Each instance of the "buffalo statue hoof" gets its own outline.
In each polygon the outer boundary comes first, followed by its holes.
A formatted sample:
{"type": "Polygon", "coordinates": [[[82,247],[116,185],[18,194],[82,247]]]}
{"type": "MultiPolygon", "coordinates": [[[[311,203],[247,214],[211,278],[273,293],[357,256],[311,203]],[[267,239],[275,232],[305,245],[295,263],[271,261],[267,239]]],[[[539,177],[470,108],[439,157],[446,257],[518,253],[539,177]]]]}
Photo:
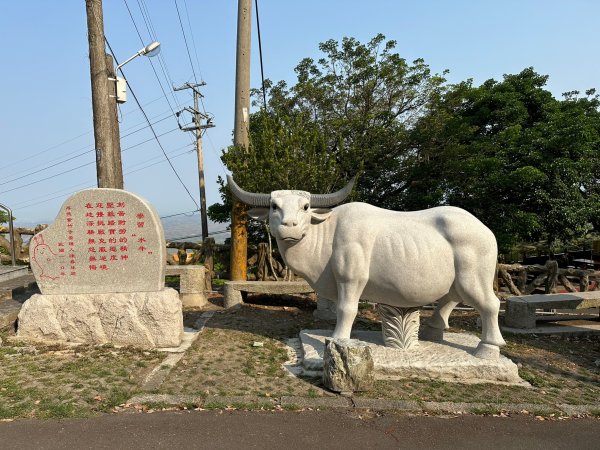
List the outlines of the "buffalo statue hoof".
{"type": "Polygon", "coordinates": [[[419,330],[419,339],[432,342],[442,342],[443,340],[444,330],[432,327],[425,323],[419,330]]]}
{"type": "Polygon", "coordinates": [[[498,346],[481,342],[480,342],[474,352],[474,356],[481,359],[490,360],[495,360],[499,359],[500,355],[500,351],[498,346]]]}

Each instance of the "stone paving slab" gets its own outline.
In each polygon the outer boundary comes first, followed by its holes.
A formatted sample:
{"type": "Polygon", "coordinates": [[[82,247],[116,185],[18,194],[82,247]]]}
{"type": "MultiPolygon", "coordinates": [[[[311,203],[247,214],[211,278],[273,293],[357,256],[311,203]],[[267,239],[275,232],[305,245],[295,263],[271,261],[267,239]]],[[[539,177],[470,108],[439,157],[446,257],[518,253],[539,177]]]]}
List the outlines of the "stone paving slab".
{"type": "Polygon", "coordinates": [[[16,278],[27,275],[28,271],[28,266],[10,266],[0,265],[0,282],[4,282],[16,278]]]}
{"type": "MultiPolygon", "coordinates": [[[[450,382],[473,383],[493,383],[526,386],[530,385],[519,377],[517,366],[509,359],[502,355],[496,361],[477,358],[472,355],[480,341],[478,337],[465,333],[444,333],[443,343],[420,341],[417,347],[405,350],[396,349],[383,346],[382,332],[358,330],[352,333],[352,337],[368,343],[371,348],[375,369],[375,378],[392,380],[409,378],[434,379],[450,382]]],[[[302,330],[300,334],[303,350],[303,367],[310,372],[321,371],[325,337],[331,337],[332,330],[302,330]]]]}
{"type": "Polygon", "coordinates": [[[185,353],[200,335],[209,319],[213,316],[214,311],[203,313],[201,317],[196,321],[196,328],[192,329],[186,328],[180,346],[172,348],[163,348],[158,350],[169,353],[165,359],[152,370],[147,376],[141,386],[141,390],[146,391],[151,391],[159,388],[173,368],[183,357],[185,353]]]}
{"type": "Polygon", "coordinates": [[[354,408],[357,408],[379,410],[388,410],[411,411],[420,411],[423,409],[419,402],[414,401],[398,400],[376,399],[371,398],[353,397],[352,399],[354,408]]]}
{"type": "Polygon", "coordinates": [[[537,326],[534,328],[517,328],[502,326],[501,327],[502,332],[525,335],[561,335],[565,336],[584,335],[596,335],[600,334],[600,322],[582,321],[582,324],[563,324],[543,325],[537,326]]]}
{"type": "Polygon", "coordinates": [[[595,414],[600,410],[600,404],[574,405],[561,404],[557,405],[538,404],[490,403],[442,402],[423,402],[336,396],[332,397],[304,397],[286,396],[279,398],[270,398],[254,396],[213,396],[206,398],[190,395],[152,394],[139,394],[126,401],[130,404],[163,404],[167,406],[173,406],[194,405],[201,408],[248,407],[261,407],[265,406],[280,407],[286,409],[296,408],[361,410],[366,409],[377,411],[397,411],[413,413],[456,414],[491,414],[502,412],[520,414],[537,414],[548,415],[562,411],[567,416],[577,416],[595,414]]]}

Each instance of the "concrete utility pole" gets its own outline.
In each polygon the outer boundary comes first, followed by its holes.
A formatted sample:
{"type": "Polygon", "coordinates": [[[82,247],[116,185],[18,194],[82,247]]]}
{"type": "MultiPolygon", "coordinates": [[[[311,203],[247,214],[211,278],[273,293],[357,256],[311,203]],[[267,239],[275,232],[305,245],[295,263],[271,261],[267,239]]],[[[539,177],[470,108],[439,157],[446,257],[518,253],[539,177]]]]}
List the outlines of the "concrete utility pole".
{"type": "MultiPolygon", "coordinates": [[[[250,65],[252,0],[238,0],[237,46],[236,59],[236,82],[235,105],[234,145],[248,149],[249,140],[248,136],[249,124],[250,92],[250,65]]],[[[247,280],[247,227],[246,206],[234,198],[232,212],[231,237],[231,249],[230,276],[231,280],[247,280]]]]}
{"type": "Polygon", "coordinates": [[[94,136],[97,160],[97,175],[98,187],[123,189],[123,180],[118,122],[116,108],[116,84],[108,78],[115,78],[112,59],[105,51],[105,40],[103,22],[102,0],[86,0],[86,5],[90,66],[94,131],[94,136]]]}
{"type": "Polygon", "coordinates": [[[208,237],[208,224],[206,206],[206,199],[202,147],[201,135],[203,129],[214,127],[207,115],[199,112],[199,100],[202,95],[197,88],[206,84],[203,82],[198,84],[186,83],[182,86],[173,90],[176,91],[187,89],[192,89],[194,94],[194,109],[187,107],[177,113],[177,117],[184,110],[194,114],[194,126],[190,127],[179,127],[184,131],[195,131],[198,163],[200,197],[201,205],[200,209],[201,217],[202,237],[204,242],[208,237]],[[201,123],[202,118],[207,119],[207,123],[203,126],[201,123]]]}

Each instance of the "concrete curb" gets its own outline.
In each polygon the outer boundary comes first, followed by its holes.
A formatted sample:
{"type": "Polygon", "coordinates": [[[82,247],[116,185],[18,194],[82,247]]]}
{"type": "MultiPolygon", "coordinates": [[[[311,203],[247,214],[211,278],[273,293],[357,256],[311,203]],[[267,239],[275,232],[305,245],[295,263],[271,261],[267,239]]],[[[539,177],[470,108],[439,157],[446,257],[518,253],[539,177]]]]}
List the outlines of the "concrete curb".
{"type": "Polygon", "coordinates": [[[186,351],[201,334],[205,325],[213,315],[215,311],[210,311],[202,314],[201,318],[196,321],[195,329],[189,331],[186,329],[183,340],[180,346],[176,348],[172,348],[158,349],[162,351],[169,353],[167,357],[150,372],[146,377],[141,387],[141,391],[151,391],[159,388],[170,372],[183,357],[186,351]]]}
{"type": "Polygon", "coordinates": [[[205,398],[191,395],[139,394],[128,400],[127,404],[161,404],[167,406],[180,406],[193,405],[199,408],[221,409],[230,408],[301,409],[326,409],[396,411],[408,413],[438,413],[487,415],[505,413],[511,413],[535,415],[546,415],[555,414],[567,416],[596,415],[600,410],[600,404],[577,405],[517,404],[431,402],[423,402],[336,396],[328,397],[285,397],[278,398],[251,396],[213,396],[205,398]]]}

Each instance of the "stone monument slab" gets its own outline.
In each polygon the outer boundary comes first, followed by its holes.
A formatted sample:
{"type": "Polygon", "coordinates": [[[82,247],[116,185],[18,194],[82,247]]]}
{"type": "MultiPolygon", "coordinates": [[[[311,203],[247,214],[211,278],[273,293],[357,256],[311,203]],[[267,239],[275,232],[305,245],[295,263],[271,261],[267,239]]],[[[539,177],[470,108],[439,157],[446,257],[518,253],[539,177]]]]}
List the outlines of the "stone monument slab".
{"type": "Polygon", "coordinates": [[[122,190],[101,188],[83,190],[73,195],[64,203],[53,224],[33,237],[30,246],[31,266],[42,294],[74,294],[160,291],[164,286],[166,252],[164,234],[159,217],[155,210],[147,201],[135,194],[122,190]]]}
{"type": "Polygon", "coordinates": [[[114,189],[88,189],[74,194],[63,205],[54,223],[33,237],[30,246],[31,266],[41,292],[25,302],[19,314],[17,336],[34,341],[50,341],[101,344],[130,345],[145,348],[178,347],[183,336],[182,305],[176,290],[164,288],[166,248],[163,230],[157,213],[146,200],[130,192],[114,189]]]}

